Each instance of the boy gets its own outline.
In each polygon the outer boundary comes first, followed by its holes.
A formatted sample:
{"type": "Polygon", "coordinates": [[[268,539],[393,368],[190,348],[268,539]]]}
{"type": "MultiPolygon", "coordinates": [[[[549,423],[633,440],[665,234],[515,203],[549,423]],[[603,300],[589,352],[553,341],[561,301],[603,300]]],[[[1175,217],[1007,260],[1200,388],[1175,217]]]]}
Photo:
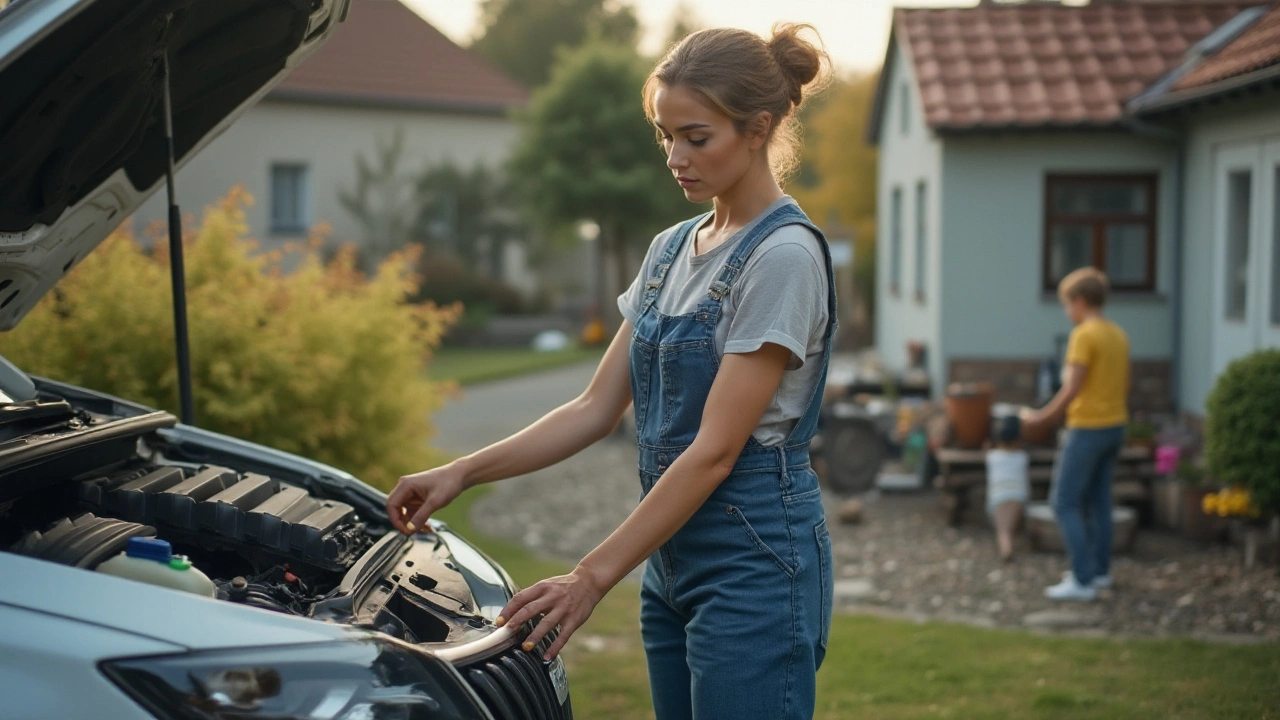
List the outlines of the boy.
{"type": "Polygon", "coordinates": [[[1102,316],[1109,288],[1107,277],[1095,268],[1084,268],[1068,274],[1059,284],[1059,299],[1075,327],[1070,335],[1064,364],[1062,388],[1046,407],[1025,417],[1023,422],[1040,423],[1055,421],[1065,409],[1068,432],[1055,468],[1051,499],[1072,567],[1061,583],[1045,589],[1049,599],[1085,601],[1094,599],[1099,588],[1110,587],[1110,558],[1113,533],[1111,495],[1112,470],[1123,443],[1128,418],[1127,399],[1129,387],[1129,340],[1121,328],[1102,316]]]}
{"type": "Polygon", "coordinates": [[[1029,454],[1018,446],[1021,433],[1021,424],[1017,416],[1009,416],[1004,418],[998,431],[996,448],[988,451],[986,455],[987,477],[987,510],[995,525],[1000,558],[1007,563],[1012,559],[1014,534],[1022,519],[1023,509],[1029,495],[1029,454]]]}

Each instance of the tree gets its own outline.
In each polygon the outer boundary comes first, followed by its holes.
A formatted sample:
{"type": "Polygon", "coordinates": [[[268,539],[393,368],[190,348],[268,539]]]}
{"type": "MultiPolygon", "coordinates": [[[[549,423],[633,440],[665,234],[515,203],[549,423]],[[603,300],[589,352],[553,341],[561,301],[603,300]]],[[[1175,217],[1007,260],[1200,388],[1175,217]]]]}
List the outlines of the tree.
{"type": "Polygon", "coordinates": [[[483,0],[480,7],[481,34],[472,44],[472,49],[514,78],[531,88],[539,87],[549,79],[559,49],[577,47],[592,37],[623,46],[634,47],[638,42],[639,24],[633,6],[617,0],[483,0]]]}
{"type": "MultiPolygon", "coordinates": [[[[522,117],[522,134],[512,161],[513,177],[533,214],[550,230],[590,219],[599,225],[603,250],[615,258],[616,290],[621,291],[631,280],[624,249],[628,243],[647,243],[655,232],[688,214],[690,209],[666,169],[641,105],[641,90],[649,68],[632,47],[593,42],[561,55],[547,85],[535,93],[522,117]]],[[[605,293],[599,300],[601,310],[613,306],[605,293]]],[[[602,294],[607,283],[601,276],[602,294]]]]}
{"type": "Polygon", "coordinates": [[[500,274],[499,260],[504,243],[523,239],[525,233],[517,213],[509,182],[499,174],[480,164],[470,169],[462,169],[450,162],[426,169],[415,181],[416,203],[416,218],[410,233],[413,240],[422,242],[429,247],[453,253],[474,273],[493,276],[500,274]]]}
{"type": "Polygon", "coordinates": [[[339,202],[362,226],[364,236],[360,247],[362,266],[371,267],[392,251],[403,247],[409,239],[409,228],[414,216],[417,202],[414,191],[414,178],[401,170],[404,142],[402,129],[398,128],[390,141],[375,140],[375,150],[372,162],[362,154],[356,155],[356,180],[354,188],[339,188],[339,202]]]}
{"type": "MultiPolygon", "coordinates": [[[[854,232],[856,260],[854,274],[855,291],[862,304],[861,316],[874,317],[877,177],[877,150],[864,139],[878,77],[875,73],[854,75],[836,83],[812,105],[806,105],[803,118],[806,132],[806,141],[801,172],[790,192],[815,220],[822,223],[834,218],[854,232]]],[[[861,329],[869,341],[870,327],[861,329]]]]}
{"type": "Polygon", "coordinates": [[[877,150],[864,140],[877,80],[876,74],[861,74],[835,83],[805,120],[806,142],[801,182],[790,191],[814,218],[823,220],[835,214],[842,223],[854,229],[858,236],[859,251],[874,249],[876,204],[877,150]]]}

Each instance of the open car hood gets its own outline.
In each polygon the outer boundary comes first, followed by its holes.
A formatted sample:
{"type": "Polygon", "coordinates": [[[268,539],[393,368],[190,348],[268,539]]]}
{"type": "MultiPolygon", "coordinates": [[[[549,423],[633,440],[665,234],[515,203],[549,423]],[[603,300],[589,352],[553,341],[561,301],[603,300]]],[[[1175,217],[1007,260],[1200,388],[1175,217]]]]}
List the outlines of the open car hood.
{"type": "Polygon", "coordinates": [[[163,57],[170,62],[175,162],[180,168],[324,42],[346,15],[350,0],[16,0],[0,12],[0,222],[0,330],[10,330],[73,267],[165,182],[166,159],[163,57]]]}

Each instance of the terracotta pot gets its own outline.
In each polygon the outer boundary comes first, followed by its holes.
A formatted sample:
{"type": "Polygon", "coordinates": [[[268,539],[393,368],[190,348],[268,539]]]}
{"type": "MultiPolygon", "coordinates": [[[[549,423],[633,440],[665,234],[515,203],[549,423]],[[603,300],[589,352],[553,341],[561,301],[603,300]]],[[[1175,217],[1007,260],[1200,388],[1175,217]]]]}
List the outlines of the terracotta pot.
{"type": "Polygon", "coordinates": [[[991,427],[991,412],[994,390],[990,383],[956,384],[949,385],[945,399],[946,415],[952,427],[954,444],[958,447],[972,449],[981,448],[990,437],[991,427]]]}
{"type": "Polygon", "coordinates": [[[1025,444],[1033,446],[1056,446],[1056,424],[1052,422],[1034,423],[1022,422],[1021,427],[1021,439],[1025,444]]]}
{"type": "Polygon", "coordinates": [[[1204,497],[1215,490],[1209,488],[1186,486],[1183,490],[1181,509],[1181,530],[1183,535],[1194,540],[1205,542],[1219,540],[1223,535],[1226,528],[1226,523],[1224,518],[1204,513],[1202,505],[1204,497]]]}

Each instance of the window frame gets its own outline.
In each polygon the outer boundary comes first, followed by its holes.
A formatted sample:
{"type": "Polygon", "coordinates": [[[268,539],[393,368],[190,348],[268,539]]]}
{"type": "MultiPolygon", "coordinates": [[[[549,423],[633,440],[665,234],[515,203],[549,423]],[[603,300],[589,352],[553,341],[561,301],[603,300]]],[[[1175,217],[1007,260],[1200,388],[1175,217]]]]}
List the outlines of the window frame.
{"type": "Polygon", "coordinates": [[[904,202],[902,186],[896,184],[891,188],[890,199],[890,282],[889,292],[896,297],[901,295],[903,256],[903,206],[904,202]]]}
{"type": "Polygon", "coordinates": [[[270,233],[274,235],[293,235],[304,234],[309,231],[310,221],[309,189],[310,183],[310,164],[304,161],[272,161],[269,166],[268,173],[269,192],[268,221],[270,233]],[[277,199],[276,194],[277,187],[276,178],[277,170],[289,170],[300,171],[297,188],[298,196],[296,200],[299,216],[297,225],[281,223],[276,216],[277,199]]]}
{"type": "Polygon", "coordinates": [[[928,250],[927,224],[927,181],[919,178],[915,184],[914,216],[915,220],[915,246],[916,264],[914,278],[914,291],[916,302],[925,303],[927,296],[927,267],[926,263],[928,250]]]}
{"type": "Polygon", "coordinates": [[[1157,236],[1157,217],[1159,210],[1158,173],[1050,173],[1045,176],[1042,244],[1042,290],[1047,294],[1056,294],[1058,281],[1053,278],[1051,265],[1053,228],[1058,225],[1091,225],[1093,266],[1107,274],[1106,229],[1109,224],[1144,224],[1147,232],[1146,276],[1141,283],[1111,283],[1111,290],[1116,293],[1155,293],[1157,284],[1156,272],[1158,243],[1157,236]],[[1146,213],[1141,215],[1108,213],[1104,214],[1058,214],[1054,212],[1053,199],[1055,189],[1064,185],[1084,185],[1088,184],[1131,184],[1145,187],[1148,200],[1146,213]]]}
{"type": "Polygon", "coordinates": [[[906,81],[902,81],[900,88],[900,135],[904,137],[910,135],[911,123],[911,84],[906,81]]]}

